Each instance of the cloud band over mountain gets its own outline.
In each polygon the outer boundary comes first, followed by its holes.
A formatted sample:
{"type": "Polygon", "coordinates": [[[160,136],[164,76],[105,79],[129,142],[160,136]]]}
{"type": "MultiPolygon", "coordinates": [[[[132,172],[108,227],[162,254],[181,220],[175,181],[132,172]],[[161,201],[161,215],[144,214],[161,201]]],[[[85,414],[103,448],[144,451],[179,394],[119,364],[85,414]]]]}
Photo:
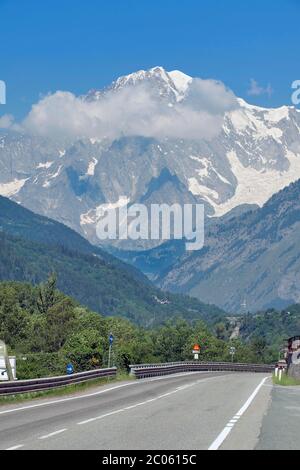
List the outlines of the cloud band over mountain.
{"type": "Polygon", "coordinates": [[[77,97],[72,93],[64,91],[58,91],[44,97],[34,105],[25,119],[20,124],[12,123],[11,118],[2,117],[2,124],[33,134],[49,138],[66,140],[70,141],[85,138],[101,139],[105,138],[114,139],[124,136],[143,136],[161,139],[166,138],[201,139],[211,140],[220,132],[223,122],[224,114],[238,106],[235,95],[221,82],[211,80],[193,79],[184,98],[180,101],[165,99],[161,99],[160,93],[155,93],[150,83],[145,81],[133,86],[125,86],[116,90],[112,89],[108,90],[97,100],[88,100],[84,97],[77,97]]]}

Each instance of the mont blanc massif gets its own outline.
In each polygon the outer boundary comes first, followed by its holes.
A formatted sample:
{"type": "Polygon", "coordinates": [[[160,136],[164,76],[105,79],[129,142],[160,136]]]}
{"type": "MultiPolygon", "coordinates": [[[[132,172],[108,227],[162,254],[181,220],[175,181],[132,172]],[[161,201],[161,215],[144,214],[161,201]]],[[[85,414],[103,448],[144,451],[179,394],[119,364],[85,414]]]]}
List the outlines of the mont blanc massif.
{"type": "Polygon", "coordinates": [[[300,301],[300,246],[299,242],[300,212],[300,112],[294,107],[285,106],[275,109],[254,106],[237,97],[220,82],[192,78],[179,71],[166,72],[162,67],[141,71],[120,78],[103,90],[91,90],[86,95],[77,97],[66,91],[45,97],[35,105],[23,123],[10,125],[0,131],[0,194],[40,215],[53,219],[76,231],[94,245],[101,245],[96,235],[97,211],[102,204],[109,203],[116,205],[139,203],[145,204],[204,203],[206,217],[204,247],[198,252],[185,252],[183,240],[163,241],[156,245],[130,241],[109,246],[105,243],[101,247],[142,271],[160,288],[171,292],[188,294],[204,302],[215,304],[229,312],[239,312],[244,301],[251,312],[271,307],[281,308],[300,301]]]}

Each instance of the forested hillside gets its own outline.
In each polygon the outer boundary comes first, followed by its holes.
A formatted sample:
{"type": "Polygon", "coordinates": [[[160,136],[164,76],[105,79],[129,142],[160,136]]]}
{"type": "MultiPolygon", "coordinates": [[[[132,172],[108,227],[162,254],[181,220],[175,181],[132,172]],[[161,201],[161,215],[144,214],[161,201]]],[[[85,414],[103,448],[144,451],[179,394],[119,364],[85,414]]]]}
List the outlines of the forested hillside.
{"type": "Polygon", "coordinates": [[[249,341],[254,337],[259,337],[267,346],[272,345],[278,352],[286,343],[286,339],[293,336],[300,335],[300,304],[295,304],[281,311],[273,309],[270,309],[264,312],[259,312],[255,314],[249,314],[244,316],[242,320],[240,332],[241,336],[244,340],[249,341]]]}
{"type": "Polygon", "coordinates": [[[113,349],[113,363],[120,368],[127,369],[130,363],[178,361],[192,359],[192,348],[196,341],[201,344],[201,360],[230,360],[229,349],[233,344],[236,348],[236,360],[247,362],[265,361],[271,351],[265,350],[263,355],[257,353],[254,341],[246,345],[238,340],[230,341],[218,339],[202,321],[188,322],[182,318],[178,318],[151,329],[144,329],[121,317],[107,317],[89,310],[56,289],[56,278],[52,274],[46,283],[38,286],[14,282],[0,282],[0,337],[7,343],[10,352],[17,355],[18,378],[25,378],[52,375],[65,373],[66,364],[71,361],[77,371],[107,366],[108,354],[108,336],[111,331],[115,338],[113,349]]]}
{"type": "Polygon", "coordinates": [[[184,296],[168,294],[153,286],[145,276],[134,268],[120,261],[98,248],[93,246],[78,234],[62,224],[40,216],[5,198],[0,198],[0,274],[0,280],[26,281],[35,284],[45,281],[51,272],[56,272],[58,276],[58,286],[61,291],[73,297],[86,306],[105,315],[119,315],[127,318],[141,325],[150,326],[161,323],[168,318],[179,316],[189,319],[205,318],[208,322],[213,322],[224,316],[224,312],[218,308],[184,296]]]}

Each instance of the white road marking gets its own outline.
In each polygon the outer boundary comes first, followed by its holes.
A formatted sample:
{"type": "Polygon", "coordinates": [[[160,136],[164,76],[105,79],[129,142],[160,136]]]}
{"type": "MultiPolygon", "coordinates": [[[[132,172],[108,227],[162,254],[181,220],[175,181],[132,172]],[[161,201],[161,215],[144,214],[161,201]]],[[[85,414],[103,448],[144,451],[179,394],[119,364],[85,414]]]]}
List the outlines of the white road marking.
{"type": "Polygon", "coordinates": [[[126,410],[124,409],[120,409],[115,411],[114,411],[104,414],[100,416],[88,419],[77,423],[79,425],[87,424],[88,423],[93,422],[93,421],[102,419],[106,417],[108,417],[112,415],[120,413],[126,410]]]}
{"type": "Polygon", "coordinates": [[[0,415],[15,412],[22,411],[39,407],[62,403],[74,400],[96,396],[117,389],[132,385],[135,385],[135,382],[131,382],[133,383],[128,383],[120,385],[113,387],[88,394],[79,396],[69,397],[64,399],[60,399],[47,402],[34,404],[17,408],[0,411],[0,415]]]}
{"type": "MultiPolygon", "coordinates": [[[[112,415],[121,413],[128,410],[134,409],[138,407],[158,400],[167,396],[169,396],[181,390],[179,389],[175,389],[177,390],[160,395],[155,398],[149,399],[142,402],[137,403],[114,411],[85,420],[77,423],[79,425],[86,424],[94,421],[99,420],[112,415]]],[[[197,382],[194,382],[193,385],[197,384],[197,382]]]]}
{"type": "Polygon", "coordinates": [[[0,411],[0,415],[21,411],[23,411],[40,407],[53,405],[75,400],[87,398],[100,395],[115,390],[125,387],[130,386],[137,386],[146,383],[161,380],[166,380],[178,377],[206,373],[204,372],[191,372],[189,373],[175,374],[166,376],[153,378],[149,379],[139,379],[139,380],[119,385],[95,392],[88,394],[70,397],[62,399],[59,399],[41,403],[33,404],[12,409],[8,409],[6,410],[0,411]]]}
{"type": "Polygon", "coordinates": [[[233,428],[226,426],[222,431],[217,438],[209,448],[208,450],[217,450],[221,445],[233,428]]]}
{"type": "MultiPolygon", "coordinates": [[[[208,449],[209,450],[218,450],[233,428],[235,424],[230,421],[225,427],[213,442],[208,449]]],[[[236,414],[233,419],[239,418],[243,415],[250,405],[265,382],[269,377],[269,376],[263,379],[250,396],[245,403],[236,414]]]]}
{"type": "Polygon", "coordinates": [[[19,445],[16,445],[6,449],[6,450],[10,451],[11,450],[16,450],[25,446],[22,444],[19,445]]]}
{"type": "Polygon", "coordinates": [[[103,419],[109,416],[122,413],[122,412],[134,409],[140,406],[146,405],[147,404],[172,395],[178,392],[179,392],[196,385],[200,383],[204,383],[212,380],[217,378],[219,377],[213,377],[205,379],[199,380],[198,380],[194,382],[187,387],[182,388],[182,387],[177,388],[173,391],[162,394],[154,398],[143,401],[114,411],[85,420],[77,423],[79,425],[87,424],[94,421],[103,419]]]}
{"type": "Polygon", "coordinates": [[[48,434],[40,437],[37,439],[46,439],[51,437],[62,433],[66,431],[68,429],[66,428],[62,429],[61,429],[48,434]]]}
{"type": "Polygon", "coordinates": [[[241,417],[250,405],[259,391],[265,382],[269,377],[265,377],[256,388],[254,391],[245,403],[241,408],[236,414],[237,416],[241,417]]]}

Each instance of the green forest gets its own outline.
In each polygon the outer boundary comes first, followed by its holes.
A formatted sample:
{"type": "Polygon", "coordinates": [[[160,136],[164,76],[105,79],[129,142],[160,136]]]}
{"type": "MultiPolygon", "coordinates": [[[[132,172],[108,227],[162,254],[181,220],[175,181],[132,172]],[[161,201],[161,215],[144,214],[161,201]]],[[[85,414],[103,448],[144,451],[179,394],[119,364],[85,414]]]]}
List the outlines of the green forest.
{"type": "Polygon", "coordinates": [[[99,247],[91,245],[87,240],[71,229],[58,222],[36,214],[8,199],[0,196],[0,281],[17,281],[38,284],[45,281],[49,273],[56,272],[58,277],[57,284],[59,289],[93,311],[108,315],[122,316],[142,326],[154,326],[173,316],[181,315],[188,319],[204,319],[208,322],[213,322],[223,317],[225,312],[213,305],[208,305],[196,299],[180,295],[166,293],[157,288],[138,270],[112,256],[99,247]]]}
{"type": "Polygon", "coordinates": [[[193,359],[192,348],[196,341],[201,345],[201,361],[231,361],[229,350],[233,344],[236,348],[235,362],[271,362],[274,358],[274,351],[258,336],[254,336],[250,341],[246,342],[236,339],[230,342],[226,336],[226,325],[218,323],[209,326],[201,320],[188,321],[179,317],[169,320],[154,328],[146,328],[138,326],[127,319],[116,316],[110,317],[93,312],[57,289],[56,274],[51,274],[46,282],[35,286],[28,283],[12,282],[0,282],[0,337],[6,342],[10,353],[17,356],[17,374],[19,379],[64,374],[67,362],[72,362],[76,372],[107,366],[108,356],[108,336],[112,332],[115,338],[112,358],[114,366],[127,371],[130,364],[137,363],[180,361],[193,359]]]}

